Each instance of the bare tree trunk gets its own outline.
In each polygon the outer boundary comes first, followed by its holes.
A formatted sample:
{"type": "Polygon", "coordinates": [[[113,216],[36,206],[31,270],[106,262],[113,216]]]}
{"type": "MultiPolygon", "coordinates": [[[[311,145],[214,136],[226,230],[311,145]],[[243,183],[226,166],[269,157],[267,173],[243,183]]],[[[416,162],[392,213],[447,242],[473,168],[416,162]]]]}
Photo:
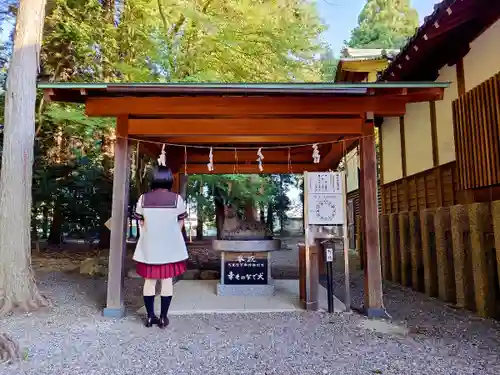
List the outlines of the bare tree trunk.
{"type": "Polygon", "coordinates": [[[224,214],[225,210],[224,205],[220,191],[218,188],[214,188],[214,195],[215,213],[216,219],[217,239],[221,239],[222,237],[222,230],[224,223],[224,214]]]}
{"type": "Polygon", "coordinates": [[[265,207],[263,202],[260,202],[259,205],[259,219],[262,224],[264,224],[266,223],[265,216],[265,207]]]}
{"type": "Polygon", "coordinates": [[[55,199],[52,221],[50,228],[50,232],[46,242],[51,245],[61,245],[62,241],[62,227],[64,219],[63,214],[60,207],[61,201],[60,195],[55,199]]]}
{"type": "Polygon", "coordinates": [[[268,204],[267,213],[267,225],[268,229],[272,232],[274,231],[274,213],[273,204],[271,203],[268,204]]]}
{"type": "Polygon", "coordinates": [[[43,211],[43,220],[42,225],[43,239],[47,239],[48,235],[49,221],[49,207],[47,203],[48,202],[44,202],[43,211]]]}
{"type": "Polygon", "coordinates": [[[32,195],[32,182],[34,155],[36,83],[46,0],[21,0],[18,9],[13,51],[8,72],[5,111],[4,144],[0,183],[0,317],[18,307],[27,311],[48,305],[48,300],[41,295],[36,285],[31,265],[31,251],[30,230],[32,195]]]}
{"type": "Polygon", "coordinates": [[[202,207],[201,203],[198,202],[197,205],[197,220],[196,235],[196,239],[198,240],[202,240],[203,238],[203,233],[204,219],[202,211],[203,207],[202,207]]]}

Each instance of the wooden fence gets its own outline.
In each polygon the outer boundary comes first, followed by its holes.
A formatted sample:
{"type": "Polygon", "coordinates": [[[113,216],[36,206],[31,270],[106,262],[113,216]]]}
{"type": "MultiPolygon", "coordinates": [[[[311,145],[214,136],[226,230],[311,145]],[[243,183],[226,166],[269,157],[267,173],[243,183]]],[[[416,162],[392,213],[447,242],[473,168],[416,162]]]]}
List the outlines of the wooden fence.
{"type": "Polygon", "coordinates": [[[460,205],[380,215],[382,270],[384,279],[409,287],[415,290],[467,309],[474,311],[483,316],[500,318],[500,200],[489,203],[476,203],[468,205],[460,205]]]}
{"type": "Polygon", "coordinates": [[[458,98],[452,103],[454,128],[455,150],[457,158],[457,171],[460,190],[464,190],[500,184],[500,144],[499,140],[500,108],[500,72],[458,98]]]}
{"type": "Polygon", "coordinates": [[[382,204],[382,208],[381,212],[384,214],[396,213],[406,211],[416,211],[428,208],[434,208],[450,206],[457,203],[455,162],[451,162],[381,186],[382,204]]]}

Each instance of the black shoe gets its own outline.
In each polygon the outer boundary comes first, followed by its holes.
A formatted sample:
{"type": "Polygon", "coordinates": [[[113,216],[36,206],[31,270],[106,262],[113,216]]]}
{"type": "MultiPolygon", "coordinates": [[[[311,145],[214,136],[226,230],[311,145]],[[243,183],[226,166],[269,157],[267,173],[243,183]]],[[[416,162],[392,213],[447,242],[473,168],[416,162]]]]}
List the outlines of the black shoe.
{"type": "Polygon", "coordinates": [[[161,296],[161,310],[160,319],[158,325],[160,328],[164,328],[168,326],[169,324],[169,320],[167,317],[172,298],[172,296],[161,296]]]}
{"type": "Polygon", "coordinates": [[[158,322],[158,327],[162,329],[166,328],[169,324],[169,319],[166,317],[160,317],[159,321],[158,322]]]}
{"type": "Polygon", "coordinates": [[[145,324],[146,327],[152,327],[152,325],[157,324],[159,319],[155,316],[154,311],[154,301],[155,297],[154,295],[152,296],[143,296],[144,300],[144,302],[147,314],[147,318],[145,324]]]}
{"type": "Polygon", "coordinates": [[[145,327],[147,327],[149,328],[156,324],[160,324],[159,323],[160,320],[155,316],[151,317],[148,317],[145,322],[145,327]]]}

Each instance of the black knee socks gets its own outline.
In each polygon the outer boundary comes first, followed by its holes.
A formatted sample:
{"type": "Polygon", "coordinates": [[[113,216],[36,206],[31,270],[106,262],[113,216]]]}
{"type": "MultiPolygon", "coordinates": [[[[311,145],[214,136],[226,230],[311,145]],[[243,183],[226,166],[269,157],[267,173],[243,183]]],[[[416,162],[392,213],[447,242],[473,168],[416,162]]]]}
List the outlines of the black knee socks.
{"type": "Polygon", "coordinates": [[[161,317],[166,319],[170,305],[171,304],[172,296],[161,296],[161,317]]]}
{"type": "Polygon", "coordinates": [[[143,296],[144,300],[144,302],[148,318],[155,318],[154,305],[155,296],[154,295],[152,296],[143,296]]]}

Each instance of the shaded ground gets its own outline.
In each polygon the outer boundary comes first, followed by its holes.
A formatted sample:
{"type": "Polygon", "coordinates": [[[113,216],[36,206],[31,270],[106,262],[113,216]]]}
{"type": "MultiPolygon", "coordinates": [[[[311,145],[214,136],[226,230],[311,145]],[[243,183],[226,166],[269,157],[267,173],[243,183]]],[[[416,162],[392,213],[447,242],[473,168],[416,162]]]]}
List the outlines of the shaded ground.
{"type": "MultiPolygon", "coordinates": [[[[374,326],[364,318],[356,314],[329,315],[317,313],[303,313],[235,315],[206,315],[172,318],[171,326],[165,331],[144,328],[134,311],[141,305],[141,280],[127,278],[125,282],[128,316],[121,320],[108,320],[101,316],[106,290],[106,278],[85,277],[75,273],[41,272],[49,263],[55,269],[64,268],[59,264],[76,265],[78,257],[85,259],[86,254],[62,256],[60,263],[35,255],[34,260],[42,290],[53,300],[55,305],[51,310],[11,316],[0,321],[0,332],[5,332],[17,338],[25,350],[25,360],[20,364],[0,367],[1,375],[131,374],[144,375],[169,374],[217,374],[283,374],[434,374],[500,374],[500,327],[497,322],[481,319],[468,312],[452,309],[439,301],[400,287],[388,284],[384,285],[386,307],[393,318],[392,327],[374,326]]],[[[362,274],[358,271],[351,271],[351,289],[354,301],[359,305],[362,300],[362,274]]],[[[273,262],[273,268],[292,267],[297,252],[292,250],[273,262]]],[[[343,275],[339,268],[336,277],[337,294],[342,297],[343,275]]]]}
{"type": "MultiPolygon", "coordinates": [[[[24,363],[0,368],[2,375],[125,374],[151,375],[162,374],[284,374],[425,374],[500,374],[500,361],[498,357],[499,329],[495,323],[478,319],[460,320],[454,313],[443,308],[433,307],[434,314],[440,314],[445,322],[438,330],[419,332],[414,330],[416,320],[409,320],[410,334],[404,335],[383,333],[367,329],[364,317],[354,315],[328,315],[316,313],[238,315],[209,315],[172,318],[171,327],[165,331],[143,328],[137,316],[133,314],[122,320],[108,320],[101,317],[99,305],[104,301],[105,281],[58,273],[41,274],[40,284],[57,305],[50,311],[10,317],[0,322],[0,330],[15,336],[26,350],[24,363]]],[[[127,294],[131,285],[127,281],[127,294]]]]}

